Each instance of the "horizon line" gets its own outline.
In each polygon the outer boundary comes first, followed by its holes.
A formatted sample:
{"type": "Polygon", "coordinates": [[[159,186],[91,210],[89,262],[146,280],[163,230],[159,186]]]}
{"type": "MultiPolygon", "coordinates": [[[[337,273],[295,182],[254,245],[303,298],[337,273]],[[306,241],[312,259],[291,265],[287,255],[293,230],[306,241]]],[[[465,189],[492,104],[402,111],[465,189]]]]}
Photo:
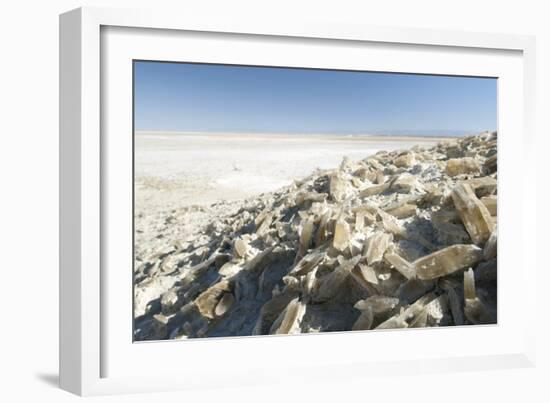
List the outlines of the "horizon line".
{"type": "Polygon", "coordinates": [[[460,137],[472,135],[477,135],[488,132],[496,132],[496,130],[452,130],[438,129],[421,131],[407,130],[359,132],[355,131],[341,132],[323,132],[319,131],[303,132],[295,132],[291,131],[285,132],[255,131],[212,131],[190,130],[162,130],[134,129],[134,134],[193,134],[216,135],[232,135],[236,134],[245,135],[324,135],[347,136],[403,136],[440,137],[460,137]]]}

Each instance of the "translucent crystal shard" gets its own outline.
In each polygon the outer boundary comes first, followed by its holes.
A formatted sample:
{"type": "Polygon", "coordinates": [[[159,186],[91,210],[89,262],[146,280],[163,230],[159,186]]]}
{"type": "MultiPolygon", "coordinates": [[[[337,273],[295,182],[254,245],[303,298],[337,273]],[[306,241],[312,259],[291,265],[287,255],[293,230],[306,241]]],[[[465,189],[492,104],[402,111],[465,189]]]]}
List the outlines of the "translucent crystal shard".
{"type": "Polygon", "coordinates": [[[406,278],[410,280],[416,277],[416,273],[415,268],[412,264],[397,254],[395,253],[387,252],[384,256],[384,260],[390,264],[394,268],[399,272],[406,278]]]}
{"type": "Polygon", "coordinates": [[[363,231],[365,224],[365,213],[361,212],[358,212],[356,215],[355,226],[355,228],[354,228],[356,232],[360,232],[363,231]]]}
{"type": "Polygon", "coordinates": [[[383,229],[388,232],[400,237],[406,237],[406,232],[402,225],[397,221],[396,217],[389,214],[380,209],[377,210],[378,215],[381,219],[380,223],[383,229]]]}
{"type": "Polygon", "coordinates": [[[419,187],[419,182],[415,176],[407,173],[404,173],[394,178],[391,182],[391,190],[402,193],[408,193],[419,187]]]}
{"type": "Polygon", "coordinates": [[[392,297],[381,296],[375,295],[363,300],[358,301],[353,307],[357,309],[363,311],[368,309],[372,310],[373,314],[377,314],[390,311],[396,307],[399,303],[399,299],[392,297]]]}
{"type": "Polygon", "coordinates": [[[464,312],[466,317],[470,323],[475,324],[489,324],[496,323],[496,320],[492,317],[484,303],[480,299],[476,298],[474,299],[466,299],[465,302],[464,312]]]}
{"type": "Polygon", "coordinates": [[[341,172],[337,172],[332,175],[330,179],[330,194],[332,198],[336,201],[340,202],[344,200],[347,196],[349,191],[350,185],[348,180],[344,176],[341,172]]]}
{"type": "Polygon", "coordinates": [[[326,242],[327,236],[328,224],[331,217],[331,212],[332,211],[328,210],[322,214],[317,231],[316,237],[315,240],[315,246],[320,246],[326,242]]]}
{"type": "Polygon", "coordinates": [[[271,334],[292,334],[301,333],[300,328],[300,324],[306,310],[306,305],[297,298],[294,298],[288,305],[285,309],[279,316],[273,324],[271,334]]]}
{"type": "Polygon", "coordinates": [[[486,260],[490,260],[496,258],[497,254],[497,229],[495,228],[492,233],[485,245],[484,250],[484,259],[486,260]]]}
{"type": "Polygon", "coordinates": [[[378,284],[378,280],[376,274],[372,268],[364,265],[356,265],[350,273],[355,282],[363,289],[367,291],[369,295],[374,295],[378,294],[378,290],[372,285],[378,284]],[[365,270],[362,269],[361,266],[370,269],[371,273],[370,274],[365,270]],[[369,279],[366,278],[369,276],[369,279]]]}
{"type": "Polygon", "coordinates": [[[390,244],[392,240],[392,235],[382,232],[377,232],[369,237],[365,243],[364,252],[367,262],[370,265],[374,263],[382,261],[385,252],[390,244]]]}
{"type": "Polygon", "coordinates": [[[226,262],[219,270],[218,273],[223,277],[227,279],[233,277],[243,269],[243,267],[230,262],[226,262]]]}
{"type": "Polygon", "coordinates": [[[292,300],[297,297],[297,293],[286,292],[281,294],[276,295],[264,304],[261,309],[253,331],[253,335],[268,334],[271,326],[278,317],[285,309],[292,300]]]}
{"type": "Polygon", "coordinates": [[[361,312],[361,314],[356,321],[352,327],[352,330],[371,330],[374,319],[374,316],[371,308],[369,307],[361,312]]]}
{"type": "Polygon", "coordinates": [[[301,206],[304,202],[308,201],[313,202],[320,202],[324,201],[327,197],[328,196],[326,193],[308,192],[302,192],[296,195],[296,204],[301,206]]]}
{"type": "Polygon", "coordinates": [[[317,267],[311,271],[304,276],[301,276],[300,283],[302,294],[309,299],[313,296],[314,291],[318,285],[318,281],[316,277],[317,269],[317,267]]]}
{"type": "Polygon", "coordinates": [[[304,256],[291,270],[288,274],[297,275],[303,275],[314,269],[325,257],[325,251],[322,247],[311,251],[308,255],[304,256]]]}
{"type": "Polygon", "coordinates": [[[219,300],[223,296],[224,292],[230,290],[228,281],[222,281],[209,288],[197,297],[194,302],[201,314],[209,319],[213,319],[215,316],[214,310],[218,304],[219,300]]]}
{"type": "Polygon", "coordinates": [[[463,311],[461,305],[461,299],[452,287],[448,287],[447,290],[447,294],[451,311],[455,325],[464,325],[464,320],[463,311]]]}
{"type": "Polygon", "coordinates": [[[414,153],[405,153],[397,157],[394,161],[394,165],[397,167],[407,168],[410,167],[416,163],[414,155],[414,153]]]}
{"type": "Polygon", "coordinates": [[[312,236],[314,229],[314,218],[310,217],[303,223],[302,227],[299,240],[300,244],[299,255],[301,256],[309,249],[311,242],[312,236]]]}
{"type": "Polygon", "coordinates": [[[481,168],[479,163],[474,158],[468,157],[462,158],[452,158],[447,161],[446,169],[446,173],[450,176],[456,176],[462,174],[472,174],[479,173],[481,168]]]}
{"type": "Polygon", "coordinates": [[[497,181],[495,178],[488,176],[485,177],[475,178],[464,181],[462,183],[467,184],[472,188],[478,197],[488,196],[489,195],[493,195],[497,188],[497,181]]]}
{"type": "Polygon", "coordinates": [[[386,181],[385,175],[384,175],[382,170],[377,170],[376,172],[376,176],[375,183],[380,184],[380,185],[385,183],[386,181]]]}
{"type": "Polygon", "coordinates": [[[460,270],[471,266],[483,259],[483,250],[475,245],[454,245],[435,252],[426,256],[420,258],[413,262],[417,276],[423,280],[429,280],[448,275],[460,270]]]}
{"type": "Polygon", "coordinates": [[[235,252],[238,257],[245,257],[247,252],[249,249],[248,242],[240,238],[239,238],[235,241],[234,246],[234,248],[235,252]]]}
{"type": "Polygon", "coordinates": [[[491,195],[489,196],[485,196],[480,199],[482,203],[486,206],[491,216],[496,216],[497,214],[497,196],[495,195],[491,195]]]}
{"type": "Polygon", "coordinates": [[[410,325],[408,323],[405,319],[405,315],[399,314],[388,319],[376,327],[376,329],[387,329],[406,328],[410,325]]]}
{"type": "Polygon", "coordinates": [[[256,272],[260,270],[268,264],[272,262],[272,261],[276,255],[275,251],[280,250],[280,247],[270,246],[265,249],[261,252],[255,255],[252,259],[248,261],[244,267],[244,269],[250,272],[256,272]]]}
{"type": "Polygon", "coordinates": [[[487,208],[477,197],[471,187],[467,184],[458,184],[451,193],[454,204],[461,218],[463,223],[473,242],[477,245],[484,245],[494,229],[494,223],[487,208]]]}
{"type": "Polygon", "coordinates": [[[496,320],[492,317],[484,303],[478,298],[476,291],[474,274],[472,269],[471,269],[464,273],[464,313],[469,322],[473,324],[485,324],[496,323],[496,320]]]}
{"type": "Polygon", "coordinates": [[[362,276],[365,280],[366,281],[372,284],[378,284],[378,279],[376,273],[372,267],[366,265],[360,264],[358,266],[362,276]]]}
{"type": "Polygon", "coordinates": [[[268,213],[262,221],[258,228],[256,232],[258,236],[262,236],[266,234],[270,227],[272,223],[274,217],[274,213],[268,213]]]}
{"type": "Polygon", "coordinates": [[[426,322],[424,326],[440,326],[445,322],[449,323],[451,319],[449,315],[449,306],[448,299],[446,294],[442,294],[425,306],[424,310],[427,314],[426,322]]]}
{"type": "Polygon", "coordinates": [[[345,261],[328,274],[324,276],[321,283],[317,294],[315,297],[315,301],[324,301],[329,299],[337,293],[344,282],[348,277],[350,273],[357,264],[361,258],[361,256],[357,256],[349,260],[345,261]]]}
{"type": "Polygon", "coordinates": [[[387,210],[387,214],[388,213],[400,219],[410,217],[416,215],[416,206],[412,204],[403,204],[403,205],[387,210]]]}
{"type": "Polygon", "coordinates": [[[362,197],[366,197],[370,196],[377,195],[389,189],[389,183],[383,183],[381,184],[375,185],[368,187],[360,192],[360,196],[362,197]]]}
{"type": "Polygon", "coordinates": [[[437,297],[432,293],[430,293],[423,296],[411,305],[397,314],[391,317],[376,327],[376,329],[408,328],[410,323],[414,323],[416,318],[421,315],[427,305],[437,297]]]}
{"type": "Polygon", "coordinates": [[[464,298],[467,299],[475,299],[476,297],[475,283],[474,274],[473,270],[470,267],[470,269],[464,272],[464,298]]]}
{"type": "Polygon", "coordinates": [[[349,246],[350,239],[351,235],[350,227],[348,223],[343,219],[339,219],[335,225],[334,237],[333,242],[333,247],[338,250],[342,251],[349,246]]]}
{"type": "Polygon", "coordinates": [[[229,293],[225,293],[216,306],[214,313],[215,313],[215,316],[219,317],[224,315],[229,309],[233,304],[235,301],[233,294],[229,293]]]}
{"type": "Polygon", "coordinates": [[[484,163],[484,167],[485,169],[488,173],[492,173],[496,171],[497,169],[497,155],[495,152],[495,154],[488,158],[487,159],[484,163]]]}
{"type": "Polygon", "coordinates": [[[429,315],[427,310],[422,310],[410,324],[409,327],[411,328],[415,328],[424,327],[428,326],[428,321],[429,315]]]}
{"type": "Polygon", "coordinates": [[[358,177],[364,180],[368,180],[373,183],[376,179],[376,173],[373,169],[366,166],[361,166],[360,168],[356,170],[353,174],[358,177]]]}

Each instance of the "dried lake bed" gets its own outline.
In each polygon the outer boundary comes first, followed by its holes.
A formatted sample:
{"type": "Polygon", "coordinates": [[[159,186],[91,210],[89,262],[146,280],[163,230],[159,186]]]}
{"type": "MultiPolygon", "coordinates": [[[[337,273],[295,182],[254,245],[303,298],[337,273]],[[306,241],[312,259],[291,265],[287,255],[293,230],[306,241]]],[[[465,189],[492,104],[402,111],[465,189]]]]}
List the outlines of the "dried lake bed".
{"type": "Polygon", "coordinates": [[[312,173],[316,169],[329,169],[338,165],[345,156],[353,160],[362,159],[381,150],[392,150],[407,149],[417,144],[429,146],[437,143],[442,138],[428,137],[413,137],[320,135],[244,134],[227,133],[221,134],[189,133],[137,132],[135,136],[135,163],[136,209],[179,207],[193,205],[206,205],[221,201],[232,201],[246,198],[263,192],[274,191],[312,173]]]}

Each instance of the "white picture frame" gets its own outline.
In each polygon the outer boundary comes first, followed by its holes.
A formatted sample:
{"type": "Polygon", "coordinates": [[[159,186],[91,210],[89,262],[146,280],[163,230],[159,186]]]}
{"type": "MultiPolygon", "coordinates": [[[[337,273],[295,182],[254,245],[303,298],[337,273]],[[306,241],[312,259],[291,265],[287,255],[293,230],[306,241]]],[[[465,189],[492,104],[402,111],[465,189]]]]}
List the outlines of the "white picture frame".
{"type": "MultiPolygon", "coordinates": [[[[511,299],[514,275],[499,276],[499,324],[491,327],[422,330],[426,348],[448,338],[454,341],[465,340],[463,347],[427,355],[421,347],[418,354],[401,353],[403,357],[372,353],[368,356],[353,354],[355,347],[369,336],[382,350],[385,344],[418,339],[414,332],[396,336],[397,332],[338,334],[327,336],[275,337],[266,342],[256,338],[177,342],[133,344],[131,339],[108,319],[116,314],[109,294],[121,284],[105,268],[110,266],[104,230],[110,225],[125,228],[125,223],[105,216],[110,168],[105,146],[124,153],[125,142],[118,146],[103,137],[111,128],[106,105],[126,113],[131,88],[115,85],[101,75],[117,70],[101,59],[111,55],[106,48],[104,32],[116,32],[108,42],[126,58],[136,57],[123,51],[125,42],[142,30],[141,47],[157,47],[156,53],[169,61],[182,55],[169,55],[180,33],[192,32],[196,39],[216,32],[216,41],[228,41],[236,37],[271,42],[284,49],[293,40],[301,46],[330,46],[333,51],[351,44],[355,53],[341,54],[344,65],[354,64],[351,58],[369,44],[382,48],[394,46],[395,55],[389,65],[399,63],[399,52],[426,52],[425,60],[440,61],[439,70],[431,73],[483,75],[497,68],[495,60],[502,60],[504,83],[499,89],[500,96],[515,94],[514,103],[499,102],[499,165],[504,168],[499,179],[499,274],[518,263],[521,278],[536,278],[535,244],[529,246],[526,234],[535,233],[536,212],[524,192],[506,193],[512,183],[521,183],[535,200],[536,175],[522,176],[505,167],[531,159],[536,146],[534,130],[535,48],[534,38],[528,36],[361,26],[314,21],[286,21],[214,20],[147,10],[123,10],[81,7],[60,16],[60,384],[62,388],[80,395],[127,393],[280,382],[291,379],[295,371],[301,371],[301,380],[367,377],[373,374],[432,372],[532,366],[534,362],[534,332],[530,326],[535,310],[535,296],[531,289],[518,290],[516,296],[522,300],[521,310],[511,299]],[[170,367],[161,375],[131,373],[132,355],[157,364],[168,354],[183,354],[183,343],[187,343],[187,357],[197,364],[193,373],[170,367]],[[230,374],[220,368],[199,364],[200,356],[207,360],[225,351],[235,365],[230,374]],[[480,60],[469,67],[446,67],[445,58],[456,61],[467,55],[480,60]],[[341,354],[331,353],[315,359],[317,350],[331,351],[344,342],[341,354]],[[503,339],[484,354],[483,347],[492,339],[503,339]],[[501,129],[513,129],[517,136],[501,136],[501,129]],[[265,353],[271,364],[268,369],[258,358],[265,353]],[[130,363],[112,370],[109,365],[117,361],[130,363]],[[302,351],[308,362],[300,363],[295,355],[302,351]],[[515,228],[515,233],[501,236],[500,232],[507,228],[515,228]],[[478,351],[467,340],[481,339],[478,351]],[[289,357],[278,358],[281,351],[290,351],[289,357]],[[444,55],[437,59],[432,51],[444,55]],[[154,32],[157,39],[146,37],[154,32]],[[512,161],[513,150],[518,161],[512,161]],[[120,105],[112,99],[121,99],[120,105]]],[[[243,49],[232,47],[226,54],[218,55],[208,61],[234,63],[238,60],[252,60],[244,42],[243,49]]],[[[313,67],[322,62],[313,55],[310,61],[296,62],[300,67],[313,67]]],[[[412,62],[401,66],[403,72],[423,69],[412,62]]],[[[123,297],[121,313],[129,307],[123,297]]],[[[127,113],[118,120],[127,125],[127,113]]],[[[263,64],[274,63],[267,54],[263,64]]],[[[187,49],[198,49],[190,40],[187,49]]],[[[202,57],[197,50],[194,57],[202,57]]]]}

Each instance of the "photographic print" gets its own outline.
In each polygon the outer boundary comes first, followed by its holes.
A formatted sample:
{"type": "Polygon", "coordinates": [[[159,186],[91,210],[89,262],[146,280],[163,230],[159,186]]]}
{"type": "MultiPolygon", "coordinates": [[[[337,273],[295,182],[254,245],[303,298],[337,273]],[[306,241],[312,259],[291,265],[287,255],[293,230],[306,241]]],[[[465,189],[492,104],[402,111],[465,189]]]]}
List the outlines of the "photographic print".
{"type": "Polygon", "coordinates": [[[249,66],[134,60],[133,65],[133,217],[133,309],[134,341],[295,334],[491,324],[497,324],[497,82],[496,78],[277,67],[249,66]]]}

